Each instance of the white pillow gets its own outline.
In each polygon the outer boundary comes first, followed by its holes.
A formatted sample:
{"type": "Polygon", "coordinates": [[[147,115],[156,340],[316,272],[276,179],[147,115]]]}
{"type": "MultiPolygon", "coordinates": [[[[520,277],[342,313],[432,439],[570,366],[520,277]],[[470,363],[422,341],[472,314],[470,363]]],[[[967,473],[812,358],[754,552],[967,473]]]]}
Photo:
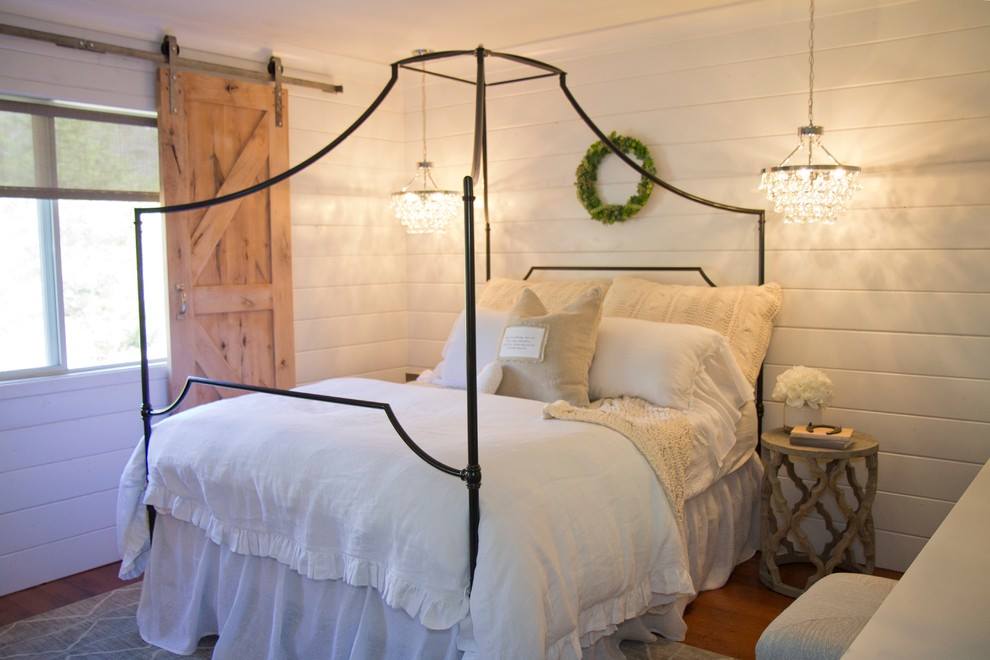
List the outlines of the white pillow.
{"type": "MultiPolygon", "coordinates": [[[[478,371],[477,378],[477,388],[479,393],[486,394],[495,394],[500,386],[503,374],[501,364],[497,361],[492,361],[487,364],[478,371]]],[[[433,370],[425,369],[416,379],[417,383],[440,386],[439,374],[433,370]]]]}
{"type": "Polygon", "coordinates": [[[716,331],[696,325],[656,322],[620,317],[604,317],[599,327],[598,343],[590,374],[591,399],[626,395],[645,399],[655,405],[680,409],[685,413],[693,429],[698,451],[693,452],[688,471],[688,493],[691,497],[709,486],[721,472],[724,462],[736,443],[735,430],[741,416],[741,408],[754,398],[754,392],[735,358],[728,340],[716,331]]]}
{"type": "MultiPolygon", "coordinates": [[[[433,384],[449,388],[466,389],[466,326],[465,315],[463,310],[452,328],[442,353],[443,359],[434,370],[433,384]]],[[[478,366],[479,382],[483,369],[493,362],[497,362],[498,347],[509,312],[477,307],[476,312],[476,362],[478,366]]]]}
{"type": "Polygon", "coordinates": [[[724,398],[719,403],[732,410],[738,409],[752,394],[748,381],[736,363],[726,339],[713,330],[694,325],[656,322],[620,317],[605,317],[600,324],[596,351],[590,372],[589,392],[592,400],[610,397],[630,396],[644,399],[655,405],[687,411],[692,408],[701,381],[706,398],[724,398]]]}

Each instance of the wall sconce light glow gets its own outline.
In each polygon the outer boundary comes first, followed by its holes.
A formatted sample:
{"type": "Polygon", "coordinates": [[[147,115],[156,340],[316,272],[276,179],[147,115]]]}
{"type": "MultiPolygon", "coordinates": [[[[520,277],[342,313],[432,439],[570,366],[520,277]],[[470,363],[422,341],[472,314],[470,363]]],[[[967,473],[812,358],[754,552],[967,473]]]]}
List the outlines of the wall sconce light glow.
{"type": "Polygon", "coordinates": [[[784,213],[784,223],[833,223],[841,212],[846,210],[851,199],[860,188],[859,179],[861,168],[844,164],[837,160],[822,143],[823,128],[814,124],[813,116],[814,64],[814,0],[810,0],[810,7],[808,125],[798,129],[799,143],[778,166],[763,169],[759,189],[764,191],[776,212],[784,213]],[[817,147],[832,160],[827,164],[815,164],[814,151],[817,147]],[[805,162],[800,165],[789,165],[792,158],[802,150],[807,154],[805,162]]]}

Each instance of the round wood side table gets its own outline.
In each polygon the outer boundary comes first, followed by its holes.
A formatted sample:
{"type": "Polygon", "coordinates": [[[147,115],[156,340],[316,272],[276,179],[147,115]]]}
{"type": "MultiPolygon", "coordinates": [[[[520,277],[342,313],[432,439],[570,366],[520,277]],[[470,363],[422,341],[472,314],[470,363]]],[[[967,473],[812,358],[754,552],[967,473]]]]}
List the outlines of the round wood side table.
{"type": "Polygon", "coordinates": [[[796,598],[818,580],[838,568],[872,575],[875,565],[875,533],[872,510],[877,484],[878,460],[878,444],[869,434],[854,432],[854,443],[847,449],[839,450],[791,445],[789,433],[780,428],[762,433],[761,456],[765,470],[762,492],[762,515],[760,580],[769,589],[796,598]],[[790,586],[781,579],[780,566],[798,562],[812,563],[816,570],[803,587],[790,586]],[[830,538],[820,555],[801,525],[814,510],[821,518],[830,538]],[[781,483],[781,467],[798,492],[798,501],[791,506],[788,502],[781,483]],[[854,461],[865,461],[868,475],[865,487],[859,484],[854,461]],[[825,505],[829,494],[834,501],[842,520],[837,520],[825,505]],[[797,466],[804,465],[814,483],[809,487],[800,477],[797,466]],[[857,563],[854,553],[854,543],[858,540],[861,544],[865,563],[857,563]],[[848,503],[844,486],[851,490],[855,507],[848,503]]]}

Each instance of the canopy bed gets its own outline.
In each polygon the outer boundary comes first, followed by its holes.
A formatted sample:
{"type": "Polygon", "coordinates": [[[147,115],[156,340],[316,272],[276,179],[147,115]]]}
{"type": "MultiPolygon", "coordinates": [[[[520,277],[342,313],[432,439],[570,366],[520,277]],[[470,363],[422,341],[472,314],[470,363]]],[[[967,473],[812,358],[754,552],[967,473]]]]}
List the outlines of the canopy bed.
{"type": "MultiPolygon", "coordinates": [[[[584,422],[574,410],[549,414],[541,402],[479,391],[479,354],[493,349],[479,342],[479,331],[490,333],[488,315],[480,319],[476,288],[466,284],[460,361],[455,364],[464,391],[338,378],[291,391],[191,376],[174,402],[158,410],[151,407],[141,240],[142,215],[196,210],[236,200],[282,182],[326,156],[367,120],[391,92],[401,70],[432,60],[472,57],[477,67],[474,80],[433,71],[428,73],[475,86],[473,169],[463,180],[465,284],[475,282],[475,180],[483,179],[485,279],[491,280],[491,238],[488,214],[486,88],[555,76],[568,102],[600,141],[632,169],[673,194],[711,208],[756,217],[758,284],[764,284],[764,211],[711,201],[681,190],[642,168],[595,125],[568,89],[564,70],[531,58],[479,49],[421,54],[392,63],[390,79],[372,103],[341,135],[301,163],[259,184],[213,199],[135,211],[144,436],[122,479],[120,513],[125,576],[147,571],[139,621],[146,640],[178,652],[190,653],[201,634],[222,633],[218,654],[323,657],[527,657],[537,651],[548,657],[579,657],[590,647],[609,654],[603,640],[624,625],[624,637],[646,638],[649,627],[675,638],[683,635],[682,606],[699,590],[723,583],[745,547],[760,471],[753,456],[762,410],[760,399],[764,345],[748,375],[733,373],[733,415],[716,461],[687,457],[679,495],[671,500],[639,452],[615,430],[584,422]],[[192,387],[230,388],[256,394],[216,402],[152,423],[175,412],[192,387]],[[534,69],[535,73],[507,80],[487,81],[486,58],[496,58],[534,69]],[[482,518],[479,428],[486,434],[486,513],[482,518]],[[421,464],[465,483],[467,502],[455,493],[453,480],[439,479],[421,464]],[[615,524],[590,529],[580,515],[615,524]],[[412,451],[402,452],[387,427],[412,451]],[[362,634],[377,625],[388,634],[362,634]],[[466,437],[466,465],[458,467],[466,437]],[[633,542],[624,529],[639,529],[633,542]]],[[[716,286],[700,266],[538,266],[525,275],[548,271],[690,271],[716,286]]],[[[498,280],[483,294],[497,310],[498,280]]],[[[629,296],[650,296],[631,281],[624,284],[629,296]]]]}

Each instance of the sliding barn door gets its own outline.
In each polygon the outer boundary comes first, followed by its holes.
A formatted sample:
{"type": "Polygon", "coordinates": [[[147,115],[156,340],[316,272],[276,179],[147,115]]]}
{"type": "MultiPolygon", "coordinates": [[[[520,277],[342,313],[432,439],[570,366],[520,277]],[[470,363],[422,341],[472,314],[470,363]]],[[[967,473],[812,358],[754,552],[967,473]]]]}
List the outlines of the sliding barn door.
{"type": "MultiPolygon", "coordinates": [[[[166,232],[170,317],[170,387],[174,396],[190,374],[286,389],[295,385],[288,181],[231,203],[168,216],[166,232]]],[[[176,113],[170,110],[168,74],[163,68],[158,78],[158,117],[161,179],[165,205],[211,198],[250,186],[288,168],[287,121],[276,127],[272,86],[184,72],[178,73],[171,92],[176,113]]],[[[237,393],[198,386],[191,391],[189,406],[237,393]]],[[[283,90],[282,112],[287,115],[287,99],[283,90]]]]}

